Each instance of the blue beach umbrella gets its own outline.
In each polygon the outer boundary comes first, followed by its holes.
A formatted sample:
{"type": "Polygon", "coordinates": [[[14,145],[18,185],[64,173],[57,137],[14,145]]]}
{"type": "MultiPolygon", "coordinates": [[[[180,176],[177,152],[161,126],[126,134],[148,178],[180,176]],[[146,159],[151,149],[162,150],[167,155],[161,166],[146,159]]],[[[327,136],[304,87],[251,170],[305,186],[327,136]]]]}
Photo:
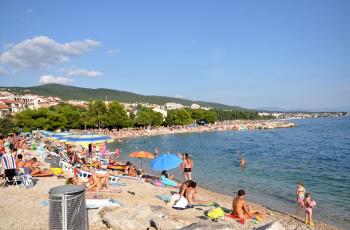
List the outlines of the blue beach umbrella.
{"type": "Polygon", "coordinates": [[[158,157],[151,161],[151,169],[156,171],[160,171],[173,169],[178,167],[182,162],[182,160],[177,156],[179,155],[175,154],[168,153],[166,154],[162,154],[158,157]]]}

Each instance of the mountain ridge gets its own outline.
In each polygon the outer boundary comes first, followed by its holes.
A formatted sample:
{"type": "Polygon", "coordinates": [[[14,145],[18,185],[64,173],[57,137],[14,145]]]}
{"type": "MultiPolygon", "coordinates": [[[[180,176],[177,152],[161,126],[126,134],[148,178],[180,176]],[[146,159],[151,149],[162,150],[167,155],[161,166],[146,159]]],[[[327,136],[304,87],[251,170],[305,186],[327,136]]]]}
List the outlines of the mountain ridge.
{"type": "Polygon", "coordinates": [[[204,107],[211,107],[216,109],[229,110],[253,110],[241,107],[228,105],[219,103],[202,101],[195,101],[187,99],[165,96],[148,95],[144,95],[126,91],[104,88],[95,88],[97,89],[72,86],[57,84],[45,84],[43,85],[34,86],[28,87],[4,87],[0,86],[0,89],[9,89],[9,91],[14,93],[21,94],[30,93],[26,90],[28,90],[33,94],[43,96],[55,96],[59,97],[64,100],[106,100],[116,100],[120,102],[129,103],[150,103],[154,104],[163,105],[166,103],[171,102],[179,103],[188,106],[194,103],[204,107]]]}

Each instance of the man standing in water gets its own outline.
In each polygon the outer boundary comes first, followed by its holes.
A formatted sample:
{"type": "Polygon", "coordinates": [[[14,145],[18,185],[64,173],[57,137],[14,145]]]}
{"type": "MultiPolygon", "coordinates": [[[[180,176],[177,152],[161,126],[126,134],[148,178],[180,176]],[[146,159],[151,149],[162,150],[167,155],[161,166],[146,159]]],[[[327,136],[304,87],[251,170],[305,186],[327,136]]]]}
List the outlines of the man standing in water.
{"type": "Polygon", "coordinates": [[[182,167],[183,169],[184,176],[186,180],[192,180],[192,174],[193,162],[192,158],[187,154],[189,153],[185,153],[183,159],[182,167]]]}
{"type": "Polygon", "coordinates": [[[264,215],[263,213],[256,211],[251,211],[248,207],[245,200],[245,191],[243,190],[239,190],[237,196],[233,199],[232,206],[232,215],[240,219],[248,219],[256,217],[259,215],[264,215]]]}
{"type": "Polygon", "coordinates": [[[242,155],[240,158],[240,164],[242,168],[245,168],[246,166],[246,161],[242,155]]]}
{"type": "Polygon", "coordinates": [[[154,158],[158,157],[159,150],[158,147],[155,147],[154,154],[154,158]]]}

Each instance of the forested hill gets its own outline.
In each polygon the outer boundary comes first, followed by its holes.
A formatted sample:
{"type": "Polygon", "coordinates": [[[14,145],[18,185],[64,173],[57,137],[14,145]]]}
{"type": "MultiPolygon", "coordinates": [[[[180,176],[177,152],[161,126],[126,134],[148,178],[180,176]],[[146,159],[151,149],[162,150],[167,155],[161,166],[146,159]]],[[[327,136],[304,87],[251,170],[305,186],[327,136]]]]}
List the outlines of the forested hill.
{"type": "Polygon", "coordinates": [[[248,110],[241,107],[235,106],[231,106],[217,103],[200,101],[193,101],[185,99],[171,97],[155,96],[148,96],[125,91],[114,90],[110,89],[101,88],[95,89],[70,86],[57,84],[45,84],[47,85],[42,85],[30,87],[0,87],[0,89],[8,89],[12,92],[19,94],[29,93],[37,95],[46,96],[55,96],[59,97],[64,100],[94,100],[98,99],[103,100],[116,100],[120,102],[131,103],[150,103],[162,105],[168,102],[172,102],[179,103],[185,105],[190,105],[194,103],[207,107],[211,107],[216,109],[231,110],[248,110]]]}

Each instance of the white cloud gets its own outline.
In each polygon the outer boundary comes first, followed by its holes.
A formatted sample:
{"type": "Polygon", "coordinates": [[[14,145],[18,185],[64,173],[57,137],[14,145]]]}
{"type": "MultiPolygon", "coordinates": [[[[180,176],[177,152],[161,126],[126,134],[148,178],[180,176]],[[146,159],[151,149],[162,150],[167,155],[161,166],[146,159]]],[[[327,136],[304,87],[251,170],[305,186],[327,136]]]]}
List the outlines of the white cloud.
{"type": "Polygon", "coordinates": [[[111,56],[113,56],[121,51],[119,50],[121,49],[111,49],[107,51],[107,54],[111,56]]]}
{"type": "Polygon", "coordinates": [[[42,75],[40,78],[39,83],[42,84],[48,84],[52,83],[61,84],[70,84],[74,82],[74,80],[70,78],[60,77],[56,77],[52,75],[42,75]]]}
{"type": "Polygon", "coordinates": [[[67,74],[67,76],[72,77],[78,76],[89,77],[94,77],[101,76],[104,74],[101,72],[92,70],[80,69],[74,69],[70,70],[67,74]]]}
{"type": "Polygon", "coordinates": [[[77,56],[94,48],[101,46],[101,43],[93,40],[87,39],[79,41],[73,41],[65,43],[58,43],[52,39],[45,36],[38,36],[31,39],[27,39],[19,43],[14,45],[0,55],[0,62],[10,65],[14,68],[15,71],[21,71],[33,69],[40,69],[47,68],[53,65],[69,61],[71,57],[77,56]]]}

